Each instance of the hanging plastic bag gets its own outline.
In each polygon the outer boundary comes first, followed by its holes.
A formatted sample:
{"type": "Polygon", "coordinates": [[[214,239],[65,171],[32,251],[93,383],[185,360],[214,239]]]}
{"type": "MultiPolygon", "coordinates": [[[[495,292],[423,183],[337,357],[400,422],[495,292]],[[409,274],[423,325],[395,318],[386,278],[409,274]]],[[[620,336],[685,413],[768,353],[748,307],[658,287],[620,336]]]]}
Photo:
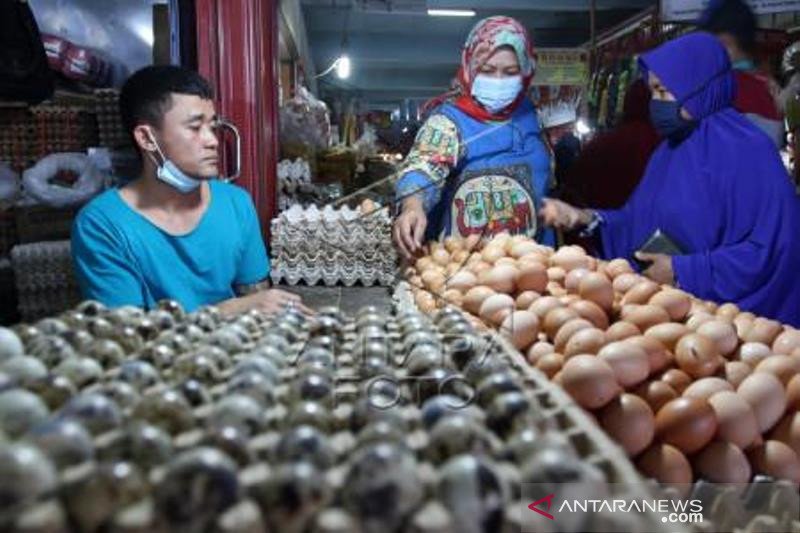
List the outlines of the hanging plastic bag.
{"type": "Polygon", "coordinates": [[[103,186],[104,176],[95,166],[87,155],[79,153],[58,153],[49,155],[37,162],[35,166],[25,171],[22,179],[25,192],[31,197],[41,203],[58,208],[76,206],[84,203],[100,192],[103,186]]]}

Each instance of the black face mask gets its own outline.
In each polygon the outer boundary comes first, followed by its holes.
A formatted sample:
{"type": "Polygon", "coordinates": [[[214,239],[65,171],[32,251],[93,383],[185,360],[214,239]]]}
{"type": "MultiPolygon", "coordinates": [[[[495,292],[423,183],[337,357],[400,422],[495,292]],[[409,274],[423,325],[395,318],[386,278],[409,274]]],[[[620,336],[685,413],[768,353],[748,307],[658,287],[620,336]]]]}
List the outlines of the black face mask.
{"type": "Polygon", "coordinates": [[[693,120],[686,120],[681,114],[681,106],[679,102],[675,101],[666,101],[653,99],[650,103],[651,122],[658,133],[663,137],[668,140],[671,145],[677,145],[689,136],[696,127],[697,122],[693,120]]]}

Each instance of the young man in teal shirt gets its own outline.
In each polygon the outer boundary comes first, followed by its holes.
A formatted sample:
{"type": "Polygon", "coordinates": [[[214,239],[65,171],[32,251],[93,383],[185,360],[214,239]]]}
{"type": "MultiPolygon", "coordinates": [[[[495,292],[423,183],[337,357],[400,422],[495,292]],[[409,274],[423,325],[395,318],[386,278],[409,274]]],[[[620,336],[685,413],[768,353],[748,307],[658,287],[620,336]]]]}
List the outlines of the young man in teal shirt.
{"type": "Polygon", "coordinates": [[[122,187],[106,191],[82,209],[75,222],[72,234],[72,251],[77,277],[83,296],[114,307],[128,304],[151,309],[160,299],[175,299],[189,312],[203,305],[215,304],[225,313],[236,313],[254,309],[272,313],[288,305],[302,305],[300,298],[287,292],[268,288],[269,263],[252,199],[242,188],[218,180],[218,121],[209,84],[194,71],[174,66],[152,66],[134,73],[125,84],[120,95],[120,108],[124,125],[131,134],[142,159],[142,171],[139,177],[122,187]]]}

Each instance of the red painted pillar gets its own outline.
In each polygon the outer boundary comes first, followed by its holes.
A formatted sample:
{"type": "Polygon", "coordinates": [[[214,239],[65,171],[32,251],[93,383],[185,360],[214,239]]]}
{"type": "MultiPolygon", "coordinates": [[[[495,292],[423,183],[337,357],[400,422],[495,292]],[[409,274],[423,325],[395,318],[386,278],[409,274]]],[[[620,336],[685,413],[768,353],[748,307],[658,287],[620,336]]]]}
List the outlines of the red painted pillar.
{"type": "Polygon", "coordinates": [[[276,168],[278,157],[278,24],[277,0],[196,0],[198,70],[215,86],[217,113],[233,122],[239,129],[242,136],[242,164],[241,175],[237,183],[251,193],[259,215],[263,234],[268,237],[270,221],[276,211],[276,168]]]}

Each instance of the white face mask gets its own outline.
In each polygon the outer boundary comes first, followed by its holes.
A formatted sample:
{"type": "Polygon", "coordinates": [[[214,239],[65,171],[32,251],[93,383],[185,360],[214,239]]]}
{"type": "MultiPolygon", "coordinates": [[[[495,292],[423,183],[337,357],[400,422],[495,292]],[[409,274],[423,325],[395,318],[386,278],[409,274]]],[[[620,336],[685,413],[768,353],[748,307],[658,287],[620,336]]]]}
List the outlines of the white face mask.
{"type": "Polygon", "coordinates": [[[492,113],[496,113],[506,108],[514,102],[522,90],[522,77],[518,75],[516,76],[499,78],[491,76],[479,74],[473,82],[471,92],[474,99],[478,101],[485,108],[492,113]]]}
{"type": "Polygon", "coordinates": [[[149,132],[152,141],[156,147],[156,149],[163,162],[159,165],[154,156],[148,152],[151,158],[158,167],[157,176],[161,181],[173,187],[182,193],[186,194],[195,190],[201,185],[201,181],[193,178],[189,176],[170,160],[166,158],[159,146],[152,132],[149,132]]]}

